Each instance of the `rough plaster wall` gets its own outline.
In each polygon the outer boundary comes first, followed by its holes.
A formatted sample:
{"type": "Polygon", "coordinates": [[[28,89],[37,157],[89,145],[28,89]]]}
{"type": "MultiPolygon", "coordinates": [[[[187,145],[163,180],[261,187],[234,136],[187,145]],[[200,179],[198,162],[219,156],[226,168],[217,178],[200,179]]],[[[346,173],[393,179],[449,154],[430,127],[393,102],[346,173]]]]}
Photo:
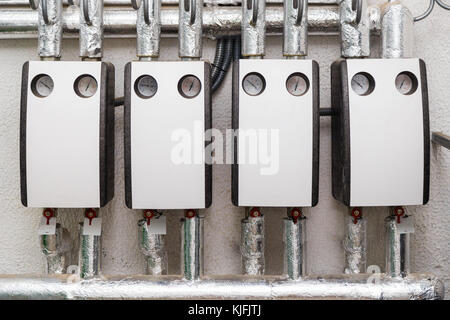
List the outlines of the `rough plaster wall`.
{"type": "MultiPolygon", "coordinates": [[[[21,67],[26,60],[36,60],[36,40],[0,40],[0,135],[0,229],[0,274],[44,273],[45,261],[39,249],[36,231],[42,210],[23,208],[20,202],[19,183],[19,102],[21,67]]],[[[408,208],[409,212],[414,214],[416,219],[416,231],[413,243],[415,262],[413,266],[417,272],[433,272],[446,282],[448,297],[450,292],[450,222],[447,211],[450,207],[450,154],[448,150],[433,146],[431,158],[431,197],[428,206],[408,208]]],[[[331,194],[331,154],[330,119],[321,119],[320,176],[320,192],[319,205],[311,210],[306,210],[308,235],[307,241],[308,263],[308,273],[341,273],[343,269],[343,258],[344,216],[347,212],[346,207],[334,200],[331,194]]],[[[126,209],[124,199],[123,144],[123,112],[119,107],[116,113],[116,195],[113,201],[101,211],[104,223],[103,230],[103,273],[108,274],[135,274],[144,272],[143,259],[138,249],[136,224],[142,213],[126,209]]],[[[239,240],[240,236],[240,222],[244,209],[232,207],[230,188],[230,165],[214,165],[213,206],[202,214],[206,215],[205,230],[205,273],[210,274],[231,274],[240,272],[239,240]]],[[[417,55],[427,61],[430,99],[431,130],[450,134],[450,91],[447,86],[450,81],[450,26],[449,22],[450,14],[437,7],[430,18],[416,25],[417,55]]],[[[338,38],[334,36],[310,37],[310,57],[320,63],[321,107],[330,107],[330,87],[329,66],[340,54],[338,38]]],[[[266,269],[268,274],[278,274],[282,272],[281,220],[286,211],[279,209],[266,209],[266,269]]],[[[384,270],[384,238],[383,219],[388,213],[386,208],[367,208],[364,213],[369,221],[368,238],[368,264],[377,264],[384,270]]],[[[105,61],[111,61],[116,67],[116,82],[117,97],[123,94],[123,68],[126,62],[135,59],[135,40],[105,40],[105,61]]],[[[231,76],[229,73],[223,86],[213,98],[213,126],[221,130],[231,127],[231,76]]],[[[180,251],[179,220],[182,215],[181,211],[168,212],[169,269],[171,273],[179,273],[180,251]]],[[[82,210],[60,210],[59,221],[69,229],[76,245],[77,223],[82,220],[82,210]]],[[[164,39],[162,43],[162,58],[169,60],[177,59],[177,39],[164,39]]],[[[74,40],[65,40],[63,60],[78,60],[78,42],[74,40]]],[[[267,45],[267,58],[280,58],[281,38],[269,38],[267,45]]],[[[411,0],[407,2],[415,15],[426,9],[428,1],[411,0]]],[[[204,41],[204,58],[213,60],[215,41],[204,41]]],[[[378,52],[377,37],[372,48],[374,57],[378,52]]],[[[76,255],[72,260],[76,265],[76,255]]]]}

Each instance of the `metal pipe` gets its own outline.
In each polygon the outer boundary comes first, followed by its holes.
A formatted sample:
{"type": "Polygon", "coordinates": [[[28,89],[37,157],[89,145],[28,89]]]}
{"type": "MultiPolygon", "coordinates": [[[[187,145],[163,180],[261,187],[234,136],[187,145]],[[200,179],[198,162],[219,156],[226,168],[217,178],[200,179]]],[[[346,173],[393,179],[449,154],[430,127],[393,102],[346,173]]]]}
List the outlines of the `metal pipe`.
{"type": "Polygon", "coordinates": [[[137,34],[137,56],[142,60],[150,58],[153,59],[158,58],[160,53],[161,18],[161,0],[143,0],[145,1],[139,8],[137,12],[137,24],[136,28],[137,34]]]}
{"type": "Polygon", "coordinates": [[[73,283],[70,275],[49,277],[35,276],[14,276],[8,275],[0,276],[0,299],[74,299],[193,299],[197,300],[208,299],[358,299],[380,299],[431,300],[444,298],[444,287],[442,282],[434,276],[414,274],[402,279],[394,279],[380,275],[379,279],[372,283],[370,279],[374,275],[354,275],[320,276],[308,277],[301,281],[291,281],[277,277],[254,278],[250,279],[241,277],[209,277],[197,282],[188,282],[175,277],[125,276],[104,276],[100,279],[93,281],[86,280],[73,283]]]}
{"type": "Polygon", "coordinates": [[[368,57],[370,54],[370,35],[368,11],[366,5],[366,1],[362,0],[362,8],[361,19],[359,23],[356,22],[357,12],[352,6],[353,0],[339,0],[340,16],[341,53],[342,57],[347,58],[359,58],[368,57]]]}
{"type": "Polygon", "coordinates": [[[302,219],[295,220],[291,218],[283,218],[283,233],[284,255],[284,273],[289,279],[294,280],[300,279],[303,275],[306,268],[304,267],[305,257],[305,248],[304,244],[306,220],[302,219]]]}
{"type": "Polygon", "coordinates": [[[149,234],[148,224],[146,219],[143,219],[138,222],[138,239],[141,251],[145,257],[146,261],[146,274],[151,275],[166,275],[168,271],[168,265],[167,252],[165,246],[165,236],[161,234],[149,234]]]}
{"type": "Polygon", "coordinates": [[[79,256],[79,274],[81,278],[85,279],[89,279],[97,276],[100,274],[101,266],[101,236],[93,235],[85,235],[83,232],[84,224],[82,221],[79,225],[79,235],[80,239],[79,256]]]}
{"type": "Polygon", "coordinates": [[[243,57],[263,57],[265,54],[265,40],[266,18],[266,4],[265,0],[246,0],[244,5],[242,5],[242,53],[243,57]]]}
{"type": "Polygon", "coordinates": [[[184,0],[179,2],[179,57],[182,59],[200,59],[202,55],[202,39],[203,9],[203,0],[184,0]]]}
{"type": "Polygon", "coordinates": [[[181,220],[182,225],[181,230],[181,237],[182,243],[181,248],[182,252],[181,267],[183,278],[186,280],[197,280],[203,276],[203,230],[204,218],[197,215],[192,216],[187,216],[181,220]]]}
{"type": "Polygon", "coordinates": [[[288,58],[295,57],[302,57],[307,56],[308,52],[308,1],[304,0],[284,0],[284,10],[283,51],[283,55],[288,58]]]}
{"type": "Polygon", "coordinates": [[[367,224],[362,215],[361,209],[355,208],[351,211],[351,215],[347,215],[345,220],[346,232],[343,244],[345,252],[345,274],[357,274],[366,272],[366,236],[367,224]]]}
{"type": "Polygon", "coordinates": [[[391,215],[386,218],[386,275],[393,277],[405,277],[410,271],[410,234],[401,232],[395,215],[391,215]]]}
{"type": "Polygon", "coordinates": [[[55,234],[49,235],[40,235],[39,238],[40,242],[41,250],[46,257],[46,274],[61,274],[65,272],[68,263],[67,259],[67,255],[71,249],[71,241],[69,233],[67,229],[62,228],[60,224],[56,224],[56,230],[55,234]]]}
{"type": "MultiPolygon", "coordinates": [[[[256,275],[263,275],[265,270],[264,245],[264,216],[259,211],[259,209],[253,208],[250,212],[250,214],[246,214],[246,218],[241,221],[241,244],[242,270],[243,274],[255,276],[256,275]],[[257,214],[252,215],[252,212],[257,212],[257,214]]],[[[248,212],[248,208],[246,208],[246,212],[248,212]]]]}
{"type": "MultiPolygon", "coordinates": [[[[241,31],[242,9],[238,7],[214,7],[203,7],[203,36],[211,38],[232,35],[240,35],[241,31]]],[[[1,9],[0,14],[0,39],[8,39],[37,38],[37,12],[29,9],[1,9]]],[[[136,38],[136,12],[132,9],[123,9],[119,10],[107,9],[104,13],[104,28],[105,36],[112,38],[136,38]]],[[[327,33],[336,34],[339,30],[339,12],[336,6],[311,6],[308,11],[308,26],[309,34],[318,34],[327,33]]],[[[178,36],[179,9],[171,7],[163,7],[161,11],[161,31],[163,36],[178,36]]],[[[283,31],[283,7],[277,6],[266,7],[266,27],[268,35],[280,35],[283,31]]],[[[79,10],[73,7],[63,9],[63,20],[64,36],[73,38],[79,36],[80,16],[79,10]]],[[[380,29],[373,29],[373,33],[378,33],[380,29]]]]}
{"type": "Polygon", "coordinates": [[[47,0],[39,5],[37,9],[38,13],[38,53],[42,60],[51,58],[58,59],[61,57],[62,38],[63,29],[62,18],[62,3],[58,0],[47,0]],[[45,2],[46,6],[43,5],[45,2]]]}
{"type": "Polygon", "coordinates": [[[79,18],[80,32],[79,36],[80,42],[80,57],[83,59],[102,59],[103,31],[103,0],[80,0],[80,11],[79,18]]]}
{"type": "Polygon", "coordinates": [[[381,25],[382,58],[386,58],[390,59],[397,58],[410,58],[414,57],[414,19],[408,8],[403,5],[400,1],[392,1],[382,6],[381,25]]]}

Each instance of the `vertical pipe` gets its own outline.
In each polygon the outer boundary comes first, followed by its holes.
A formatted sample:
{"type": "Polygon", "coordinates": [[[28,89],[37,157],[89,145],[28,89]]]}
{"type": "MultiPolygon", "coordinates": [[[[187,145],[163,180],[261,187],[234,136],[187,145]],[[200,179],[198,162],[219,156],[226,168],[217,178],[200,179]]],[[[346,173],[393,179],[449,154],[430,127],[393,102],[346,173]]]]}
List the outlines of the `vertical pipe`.
{"type": "Polygon", "coordinates": [[[399,207],[394,209],[394,212],[386,218],[386,274],[392,277],[405,277],[410,271],[410,234],[401,231],[399,222],[400,216],[395,211],[398,210],[403,210],[403,208],[399,207]]]}
{"type": "Polygon", "coordinates": [[[241,23],[242,41],[242,56],[250,58],[262,58],[265,54],[265,14],[266,0],[244,0],[242,6],[242,19],[241,23]]]}
{"type": "Polygon", "coordinates": [[[203,20],[202,16],[203,10],[203,0],[179,0],[179,57],[182,59],[186,59],[197,60],[201,58],[202,54],[202,26],[203,20]]]}
{"type": "Polygon", "coordinates": [[[243,273],[246,275],[263,275],[265,270],[264,245],[264,217],[261,213],[258,208],[252,208],[249,212],[247,207],[246,210],[246,217],[241,222],[241,244],[242,266],[243,273]]]}
{"type": "Polygon", "coordinates": [[[146,274],[151,275],[166,275],[168,271],[168,265],[167,254],[165,246],[165,236],[161,234],[150,234],[149,231],[148,224],[146,219],[143,219],[138,222],[138,238],[141,251],[145,257],[146,261],[146,274]]]}
{"type": "Polygon", "coordinates": [[[66,229],[62,228],[60,224],[57,224],[55,234],[49,235],[39,235],[40,241],[41,249],[46,257],[46,274],[63,274],[67,266],[67,253],[70,252],[71,246],[71,242],[69,233],[66,229]]]}
{"type": "Polygon", "coordinates": [[[103,0],[80,0],[80,40],[80,56],[83,60],[88,59],[100,60],[102,57],[103,33],[103,0]]]}
{"type": "Polygon", "coordinates": [[[42,60],[57,60],[61,57],[61,53],[63,29],[62,15],[63,5],[61,0],[46,0],[46,4],[45,8],[41,3],[38,8],[38,54],[42,60]]]}
{"type": "Polygon", "coordinates": [[[137,12],[137,23],[136,27],[137,31],[137,55],[140,60],[149,60],[158,59],[160,52],[161,16],[160,7],[161,9],[161,0],[144,0],[137,12]]]}
{"type": "Polygon", "coordinates": [[[185,217],[181,221],[182,224],[181,229],[181,235],[182,243],[181,247],[182,253],[181,266],[183,278],[187,280],[199,280],[203,275],[203,226],[204,222],[203,217],[199,217],[197,213],[193,210],[187,210],[185,217]]]}
{"type": "Polygon", "coordinates": [[[305,271],[305,251],[306,221],[302,216],[300,209],[288,209],[288,217],[283,219],[283,232],[284,254],[284,273],[290,280],[297,280],[301,278],[305,271]]]}
{"type": "Polygon", "coordinates": [[[346,232],[344,241],[345,259],[345,274],[357,274],[366,272],[366,232],[367,224],[362,215],[362,209],[358,208],[351,209],[351,214],[346,216],[346,232]]]}
{"type": "Polygon", "coordinates": [[[84,224],[82,221],[79,225],[80,246],[79,251],[79,267],[80,277],[84,279],[92,278],[100,274],[101,260],[101,236],[93,235],[83,235],[84,224]]]}
{"type": "Polygon", "coordinates": [[[353,6],[353,0],[338,0],[340,11],[340,24],[341,46],[341,55],[345,58],[359,58],[368,57],[370,54],[370,37],[369,20],[367,12],[366,0],[361,0],[361,19],[358,24],[357,17],[357,11],[353,6]]]}
{"type": "Polygon", "coordinates": [[[284,0],[284,17],[283,40],[283,55],[287,58],[299,58],[307,56],[308,52],[308,0],[284,0]]]}

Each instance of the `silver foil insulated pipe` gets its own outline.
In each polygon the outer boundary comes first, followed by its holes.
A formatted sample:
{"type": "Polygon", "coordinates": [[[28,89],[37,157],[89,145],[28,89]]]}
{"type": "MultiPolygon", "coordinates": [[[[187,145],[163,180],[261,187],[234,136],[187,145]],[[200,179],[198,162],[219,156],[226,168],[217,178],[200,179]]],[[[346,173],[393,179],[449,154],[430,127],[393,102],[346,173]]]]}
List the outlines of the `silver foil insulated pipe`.
{"type": "Polygon", "coordinates": [[[300,279],[303,276],[305,268],[305,235],[306,219],[299,219],[295,221],[291,218],[283,218],[283,233],[284,255],[284,273],[289,279],[294,280],[300,279]]]}
{"type": "Polygon", "coordinates": [[[168,265],[167,252],[165,246],[165,236],[161,234],[150,234],[146,218],[138,221],[138,238],[140,249],[144,256],[146,260],[146,274],[151,275],[166,275],[168,271],[168,265]]]}
{"type": "Polygon", "coordinates": [[[410,271],[410,233],[403,233],[399,230],[399,226],[396,220],[396,215],[391,215],[386,218],[386,275],[393,277],[405,277],[410,271]]]}
{"type": "Polygon", "coordinates": [[[381,34],[382,54],[382,58],[386,58],[390,59],[395,58],[410,58],[414,57],[414,19],[409,9],[402,4],[401,1],[392,1],[382,6],[381,21],[381,34]]]}
{"type": "Polygon", "coordinates": [[[361,209],[354,208],[352,211],[352,215],[347,215],[345,219],[345,237],[343,243],[345,254],[345,268],[344,272],[347,274],[357,274],[366,272],[366,237],[367,223],[362,214],[361,209]],[[359,215],[355,215],[355,210],[358,210],[359,215]]]}
{"type": "Polygon", "coordinates": [[[80,23],[80,57],[83,59],[87,58],[90,59],[102,59],[103,31],[103,0],[80,0],[80,11],[79,15],[80,23]]]}
{"type": "Polygon", "coordinates": [[[40,235],[39,238],[40,242],[41,250],[46,257],[46,274],[61,274],[65,273],[68,262],[67,259],[67,254],[70,252],[72,245],[70,237],[68,230],[64,228],[59,224],[57,224],[55,234],[49,235],[40,235]]]}
{"type": "Polygon", "coordinates": [[[179,4],[179,27],[178,31],[179,39],[179,57],[182,59],[200,59],[202,55],[202,37],[203,15],[203,0],[182,0],[179,4]]]}
{"type": "Polygon", "coordinates": [[[250,215],[241,221],[241,245],[242,267],[242,272],[246,275],[263,275],[265,271],[264,242],[264,216],[260,214],[257,216],[250,215]]]}
{"type": "Polygon", "coordinates": [[[137,55],[140,59],[153,58],[158,58],[160,53],[161,20],[161,0],[142,0],[141,4],[137,11],[137,23],[136,27],[137,37],[137,55]]]}
{"type": "Polygon", "coordinates": [[[39,5],[37,9],[38,13],[38,54],[43,59],[53,58],[58,59],[61,57],[63,30],[63,23],[62,18],[63,6],[61,0],[46,0],[44,7],[42,2],[38,1],[39,5]]]}
{"type": "Polygon", "coordinates": [[[198,280],[203,274],[203,233],[204,217],[199,217],[197,213],[194,217],[186,217],[181,220],[181,238],[182,242],[181,247],[181,265],[182,275],[185,280],[198,280]]]}
{"type": "Polygon", "coordinates": [[[82,221],[79,225],[79,235],[80,239],[79,250],[79,274],[82,279],[89,279],[95,277],[99,275],[101,270],[101,236],[93,235],[84,235],[83,231],[84,227],[84,223],[82,221]]]}
{"type": "Polygon", "coordinates": [[[242,41],[242,57],[263,57],[265,54],[265,40],[266,18],[266,0],[244,0],[242,7],[241,33],[242,41]]]}
{"type": "Polygon", "coordinates": [[[359,22],[357,20],[357,11],[353,6],[353,0],[339,0],[340,16],[341,53],[342,57],[347,58],[359,58],[368,57],[370,54],[370,33],[368,12],[365,0],[361,1],[362,8],[361,9],[361,18],[359,22]]]}
{"type": "Polygon", "coordinates": [[[302,57],[307,56],[308,52],[308,0],[284,0],[284,17],[283,40],[283,55],[288,58],[291,57],[302,57]]]}

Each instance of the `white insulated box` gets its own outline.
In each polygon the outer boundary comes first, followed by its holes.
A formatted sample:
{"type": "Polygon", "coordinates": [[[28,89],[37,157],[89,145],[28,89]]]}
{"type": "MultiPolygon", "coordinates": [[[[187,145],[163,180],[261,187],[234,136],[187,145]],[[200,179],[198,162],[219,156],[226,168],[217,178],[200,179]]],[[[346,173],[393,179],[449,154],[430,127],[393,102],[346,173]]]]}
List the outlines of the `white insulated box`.
{"type": "Polygon", "coordinates": [[[430,142],[427,80],[425,63],[419,59],[353,59],[337,61],[332,66],[332,104],[334,111],[332,122],[332,162],[333,196],[348,206],[376,206],[419,205],[426,204],[429,198],[430,160],[430,142]]]}
{"type": "Polygon", "coordinates": [[[206,140],[205,133],[212,126],[211,103],[210,64],[203,61],[155,61],[153,62],[132,62],[127,64],[125,70],[125,133],[125,187],[127,207],[134,209],[201,209],[210,207],[212,198],[212,168],[210,160],[211,155],[205,153],[206,140]]]}
{"type": "Polygon", "coordinates": [[[313,60],[281,60],[241,59],[233,65],[233,100],[232,119],[234,132],[234,162],[232,166],[232,203],[237,206],[284,207],[311,207],[316,205],[318,201],[319,147],[319,65],[313,60]]]}
{"type": "Polygon", "coordinates": [[[24,63],[22,77],[20,143],[21,197],[23,205],[29,207],[78,208],[96,208],[104,206],[114,196],[114,68],[111,64],[103,62],[71,62],[32,61],[24,63]]]}

